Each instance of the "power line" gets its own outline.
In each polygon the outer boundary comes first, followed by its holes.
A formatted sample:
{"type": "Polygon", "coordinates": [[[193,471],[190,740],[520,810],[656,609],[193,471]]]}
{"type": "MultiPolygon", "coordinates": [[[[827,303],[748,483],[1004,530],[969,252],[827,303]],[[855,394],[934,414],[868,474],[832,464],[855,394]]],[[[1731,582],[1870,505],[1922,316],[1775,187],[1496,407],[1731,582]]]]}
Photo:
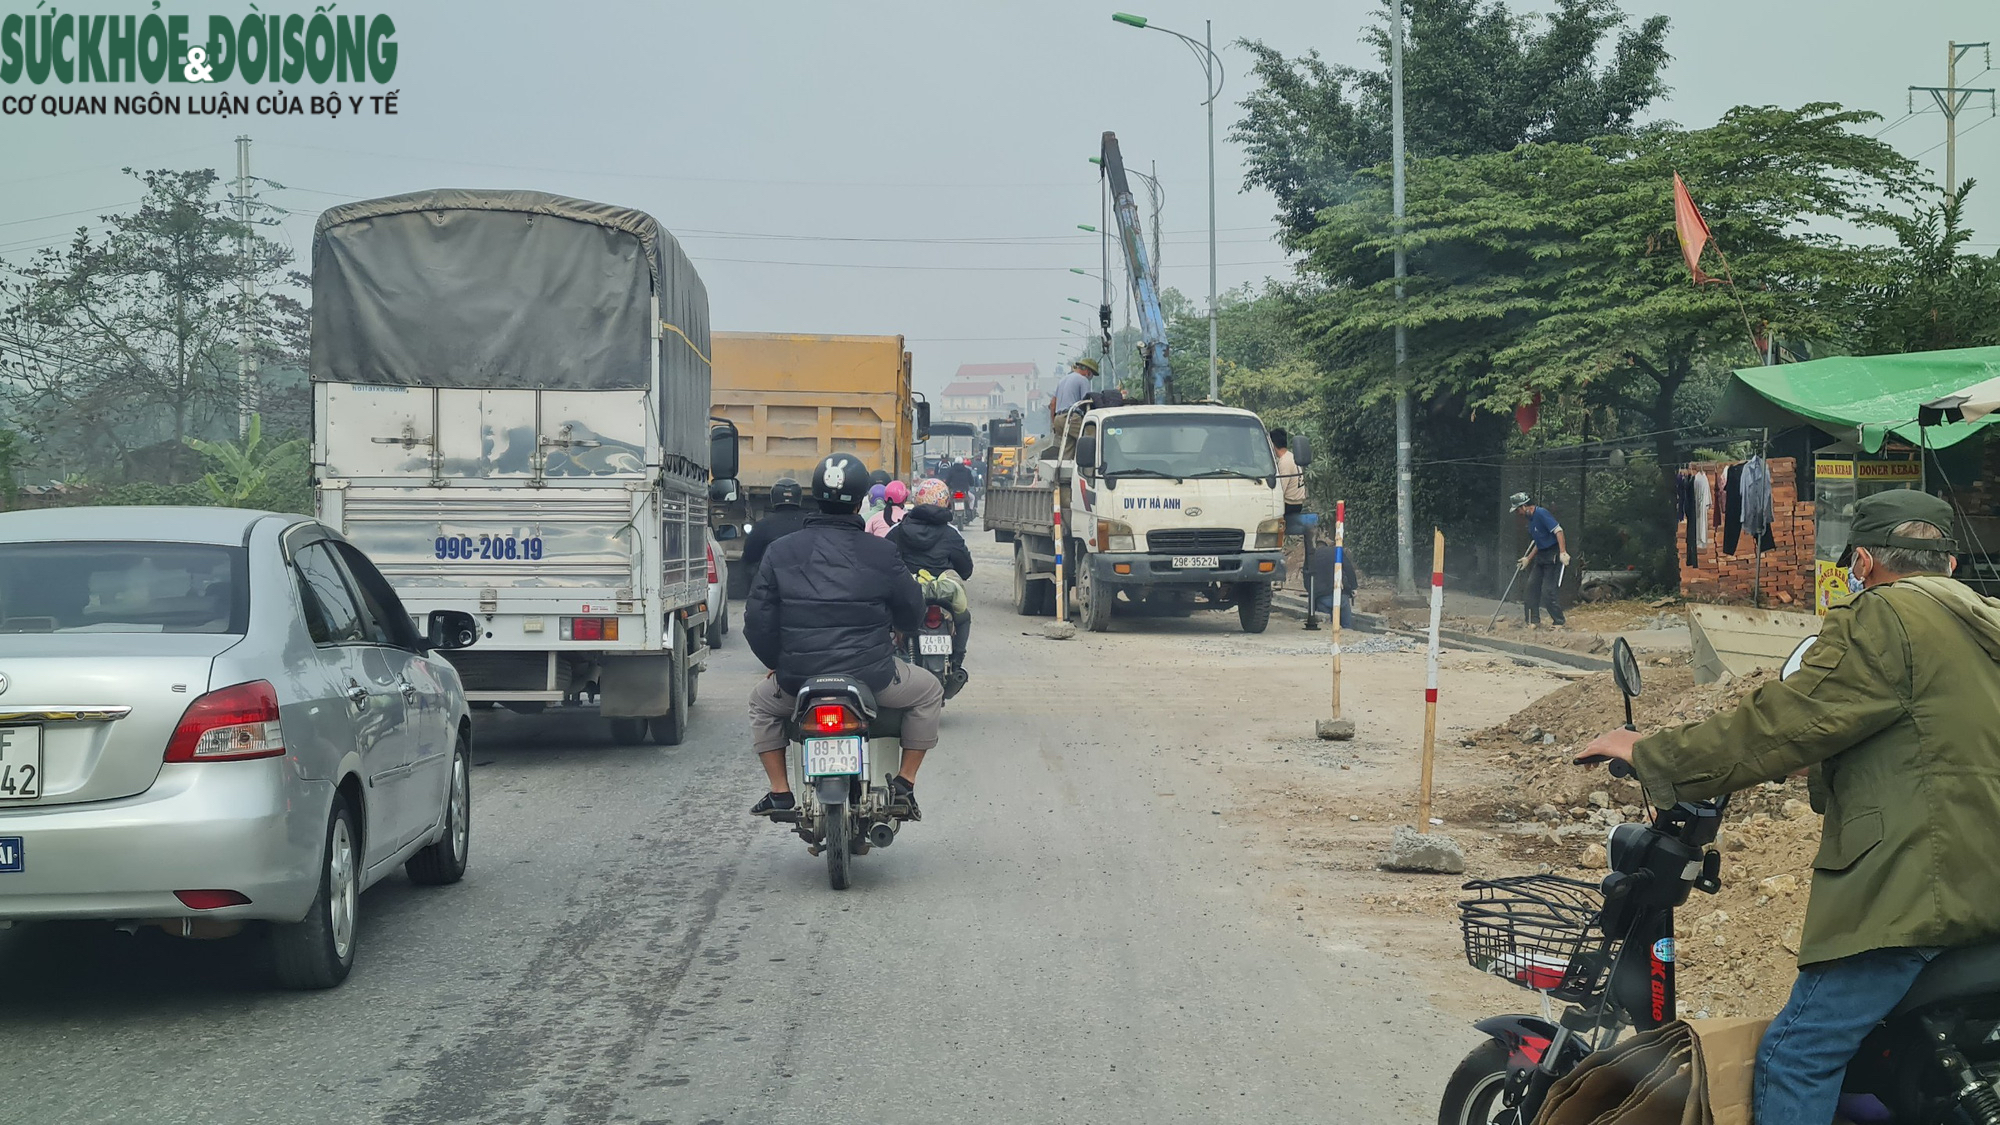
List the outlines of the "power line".
{"type": "MultiPolygon", "coordinates": [[[[1051,266],[946,266],[785,261],[691,256],[692,261],[708,263],[725,263],[827,268],[960,272],[1068,272],[1069,267],[1059,265],[1051,266]]],[[[1255,267],[1294,264],[1287,259],[1265,262],[1218,263],[1222,268],[1255,267]]],[[[1206,262],[1189,262],[1172,268],[1206,268],[1206,262]]]]}
{"type": "Polygon", "coordinates": [[[107,209],[137,205],[140,201],[128,201],[103,206],[15,220],[0,221],[0,227],[31,223],[86,214],[97,214],[107,209]]]}

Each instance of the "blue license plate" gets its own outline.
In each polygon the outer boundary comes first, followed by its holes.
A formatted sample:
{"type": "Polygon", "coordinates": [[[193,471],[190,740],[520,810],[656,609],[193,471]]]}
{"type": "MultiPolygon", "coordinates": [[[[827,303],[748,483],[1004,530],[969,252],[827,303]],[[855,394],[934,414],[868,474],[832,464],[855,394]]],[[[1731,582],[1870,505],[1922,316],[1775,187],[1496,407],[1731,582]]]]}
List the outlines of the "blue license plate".
{"type": "Polygon", "coordinates": [[[24,871],[24,838],[17,836],[0,837],[0,873],[18,873],[24,871]]]}

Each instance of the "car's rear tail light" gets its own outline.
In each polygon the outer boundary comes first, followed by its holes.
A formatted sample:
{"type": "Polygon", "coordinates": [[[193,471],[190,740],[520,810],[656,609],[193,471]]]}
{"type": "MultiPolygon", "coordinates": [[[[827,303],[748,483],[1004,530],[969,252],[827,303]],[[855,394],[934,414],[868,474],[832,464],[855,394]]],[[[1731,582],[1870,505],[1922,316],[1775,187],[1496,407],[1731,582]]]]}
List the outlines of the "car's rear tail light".
{"type": "Polygon", "coordinates": [[[714,547],[711,545],[706,548],[707,556],[707,568],[706,581],[710,584],[715,584],[719,581],[719,577],[716,565],[714,547]]]}
{"type": "Polygon", "coordinates": [[[615,641],[619,639],[619,619],[615,617],[565,617],[560,620],[560,639],[579,641],[615,641]]]}
{"type": "Polygon", "coordinates": [[[932,605],[927,607],[923,623],[924,628],[933,630],[942,628],[944,624],[944,616],[942,608],[936,605],[932,605]]]}
{"type": "Polygon", "coordinates": [[[812,709],[812,726],[815,732],[822,734],[835,734],[849,732],[860,729],[860,724],[846,706],[841,704],[817,704],[812,709]]]}
{"type": "Polygon", "coordinates": [[[192,701],[172,734],[164,756],[165,762],[225,761],[281,756],[286,750],[274,687],[266,681],[253,681],[210,692],[192,701]]]}
{"type": "Polygon", "coordinates": [[[232,890],[178,890],[173,893],[188,909],[207,910],[248,904],[252,901],[247,896],[232,890]]]}

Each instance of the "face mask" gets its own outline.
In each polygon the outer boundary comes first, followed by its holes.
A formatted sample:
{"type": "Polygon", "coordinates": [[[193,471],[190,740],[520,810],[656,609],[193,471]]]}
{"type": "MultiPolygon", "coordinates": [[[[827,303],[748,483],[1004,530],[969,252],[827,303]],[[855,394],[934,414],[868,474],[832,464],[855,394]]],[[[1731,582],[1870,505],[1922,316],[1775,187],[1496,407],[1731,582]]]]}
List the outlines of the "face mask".
{"type": "Polygon", "coordinates": [[[1864,590],[1864,582],[1862,578],[1856,574],[1850,573],[1847,579],[1847,584],[1850,595],[1857,595],[1864,590]]]}

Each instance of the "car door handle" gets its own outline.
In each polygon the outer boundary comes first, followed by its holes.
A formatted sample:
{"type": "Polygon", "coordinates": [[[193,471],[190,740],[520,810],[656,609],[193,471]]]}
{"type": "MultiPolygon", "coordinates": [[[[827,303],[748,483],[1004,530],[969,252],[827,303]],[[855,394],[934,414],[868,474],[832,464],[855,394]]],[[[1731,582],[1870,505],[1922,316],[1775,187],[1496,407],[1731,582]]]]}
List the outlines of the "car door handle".
{"type": "Polygon", "coordinates": [[[366,688],[359,684],[351,682],[346,694],[350,703],[357,707],[366,707],[369,697],[369,693],[366,688]]]}
{"type": "Polygon", "coordinates": [[[399,689],[406,702],[414,703],[418,695],[418,690],[415,685],[404,679],[399,685],[399,689]]]}

